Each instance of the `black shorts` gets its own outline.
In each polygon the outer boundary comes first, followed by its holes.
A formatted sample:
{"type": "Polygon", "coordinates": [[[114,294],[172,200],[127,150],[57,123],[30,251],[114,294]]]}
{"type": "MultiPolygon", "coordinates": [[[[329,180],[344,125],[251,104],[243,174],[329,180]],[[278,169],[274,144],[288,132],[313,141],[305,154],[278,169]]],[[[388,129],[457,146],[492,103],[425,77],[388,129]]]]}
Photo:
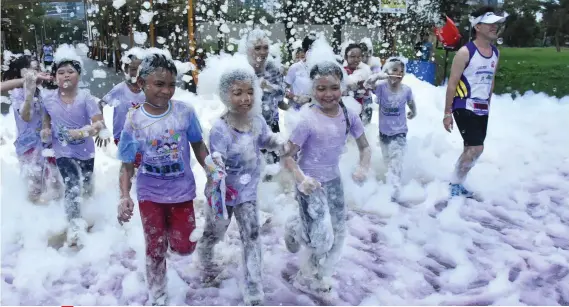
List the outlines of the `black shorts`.
{"type": "Polygon", "coordinates": [[[455,109],[453,112],[454,119],[464,141],[464,146],[482,146],[486,137],[488,121],[488,115],[477,115],[472,111],[465,109],[455,109]]]}

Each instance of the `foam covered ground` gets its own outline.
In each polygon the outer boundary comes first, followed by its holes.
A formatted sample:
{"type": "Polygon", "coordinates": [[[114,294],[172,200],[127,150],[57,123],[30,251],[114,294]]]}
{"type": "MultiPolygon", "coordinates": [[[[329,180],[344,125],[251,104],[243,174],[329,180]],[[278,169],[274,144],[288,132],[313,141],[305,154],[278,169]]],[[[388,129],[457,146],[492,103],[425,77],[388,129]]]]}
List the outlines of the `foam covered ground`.
{"type": "MultiPolygon", "coordinates": [[[[560,100],[540,94],[529,93],[514,100],[506,95],[493,97],[485,151],[468,178],[467,186],[480,195],[485,201],[455,199],[443,208],[434,204],[447,197],[448,178],[463,147],[458,131],[448,134],[441,125],[444,91],[406,75],[404,82],[412,87],[417,102],[418,116],[409,123],[408,148],[403,171],[404,188],[402,192],[404,206],[390,201],[390,187],[383,184],[384,172],[378,141],[376,106],[373,122],[365,129],[373,151],[373,173],[363,186],[356,186],[349,177],[358,159],[357,147],[351,139],[341,162],[347,201],[349,235],[334,278],[338,297],[327,301],[303,293],[293,288],[287,280],[297,269],[299,255],[290,255],[284,246],[283,227],[286,217],[298,211],[289,185],[277,182],[260,184],[259,202],[263,224],[262,233],[266,305],[437,305],[441,304],[464,305],[476,304],[519,305],[569,305],[569,96],[560,100]]],[[[84,203],[84,214],[94,226],[82,251],[75,252],[62,248],[58,250],[48,245],[48,239],[64,231],[65,221],[62,204],[33,205],[26,200],[23,182],[19,178],[19,167],[13,144],[15,127],[12,113],[1,118],[1,132],[5,143],[0,145],[1,173],[1,305],[145,305],[147,297],[144,281],[144,240],[138,210],[130,223],[120,227],[117,220],[119,162],[115,158],[116,146],[97,150],[95,171],[96,195],[84,203]]],[[[240,264],[241,250],[236,224],[233,222],[227,235],[217,248],[217,260],[225,269],[226,278],[219,288],[203,288],[197,281],[198,271],[194,256],[184,259],[171,258],[168,269],[170,305],[242,305],[240,264]]],[[[202,100],[179,90],[177,96],[192,103],[197,110],[205,133],[223,109],[218,101],[202,100]]],[[[198,193],[196,204],[199,229],[203,227],[203,193],[198,193]]],[[[193,164],[198,190],[203,191],[205,176],[199,165],[193,164]]],[[[113,110],[105,108],[105,119],[110,123],[113,110]]]]}

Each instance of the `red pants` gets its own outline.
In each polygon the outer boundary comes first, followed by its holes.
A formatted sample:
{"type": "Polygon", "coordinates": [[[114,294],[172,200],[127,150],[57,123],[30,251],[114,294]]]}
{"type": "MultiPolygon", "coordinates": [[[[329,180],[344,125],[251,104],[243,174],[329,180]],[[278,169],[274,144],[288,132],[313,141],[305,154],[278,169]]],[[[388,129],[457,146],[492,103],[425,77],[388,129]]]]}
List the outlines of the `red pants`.
{"type": "Polygon", "coordinates": [[[147,281],[151,291],[158,291],[163,290],[166,285],[166,253],[169,245],[172,251],[182,255],[187,255],[192,253],[196,246],[196,242],[191,242],[189,238],[192,232],[196,227],[194,214],[193,201],[174,204],[162,204],[149,201],[139,201],[139,207],[145,236],[146,250],[146,269],[147,281]]]}
{"type": "MultiPolygon", "coordinates": [[[[134,165],[135,168],[139,168],[140,165],[142,160],[142,156],[141,153],[136,153],[134,165]]],[[[117,147],[120,140],[121,139],[114,139],[114,142],[117,147]]]]}

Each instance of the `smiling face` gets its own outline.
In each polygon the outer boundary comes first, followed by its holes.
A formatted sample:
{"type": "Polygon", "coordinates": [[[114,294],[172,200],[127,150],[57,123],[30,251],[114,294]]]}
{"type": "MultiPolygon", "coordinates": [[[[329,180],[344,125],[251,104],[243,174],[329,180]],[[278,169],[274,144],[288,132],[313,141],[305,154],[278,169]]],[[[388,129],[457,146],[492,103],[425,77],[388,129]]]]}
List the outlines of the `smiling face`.
{"type": "Polygon", "coordinates": [[[346,59],[349,68],[354,69],[356,69],[361,62],[362,60],[362,50],[359,48],[352,48],[348,53],[346,59]]]}
{"type": "Polygon", "coordinates": [[[252,108],[254,100],[254,92],[253,87],[250,81],[246,80],[236,80],[231,84],[229,92],[230,111],[242,115],[247,114],[252,108]]]}
{"type": "Polygon", "coordinates": [[[321,106],[323,110],[328,110],[336,108],[340,101],[342,95],[341,88],[341,81],[337,76],[333,75],[326,75],[315,79],[313,87],[313,94],[315,99],[321,106]]]}
{"type": "Polygon", "coordinates": [[[58,68],[56,72],[56,81],[59,88],[66,89],[73,89],[77,87],[79,79],[79,74],[75,68],[71,64],[67,64],[58,68]]]}
{"type": "Polygon", "coordinates": [[[175,74],[170,71],[163,68],[158,68],[144,78],[140,77],[138,79],[138,86],[142,88],[146,96],[146,100],[150,103],[157,106],[166,106],[174,94],[176,86],[175,74]]]}

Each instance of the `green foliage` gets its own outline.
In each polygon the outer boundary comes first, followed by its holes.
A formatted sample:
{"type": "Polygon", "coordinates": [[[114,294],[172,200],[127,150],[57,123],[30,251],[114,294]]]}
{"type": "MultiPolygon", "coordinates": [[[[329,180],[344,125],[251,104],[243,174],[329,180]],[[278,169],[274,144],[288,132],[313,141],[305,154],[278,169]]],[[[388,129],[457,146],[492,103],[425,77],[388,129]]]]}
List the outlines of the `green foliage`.
{"type": "MultiPolygon", "coordinates": [[[[498,70],[496,77],[495,92],[499,94],[516,92],[524,93],[527,91],[544,92],[552,96],[561,97],[569,95],[569,83],[566,78],[569,73],[569,48],[562,49],[561,52],[557,52],[555,48],[500,48],[501,55],[498,70]]],[[[437,85],[442,81],[444,63],[444,51],[437,50],[436,60],[437,64],[437,85]]],[[[450,53],[448,61],[448,70],[449,72],[454,53],[450,53]]]]}

